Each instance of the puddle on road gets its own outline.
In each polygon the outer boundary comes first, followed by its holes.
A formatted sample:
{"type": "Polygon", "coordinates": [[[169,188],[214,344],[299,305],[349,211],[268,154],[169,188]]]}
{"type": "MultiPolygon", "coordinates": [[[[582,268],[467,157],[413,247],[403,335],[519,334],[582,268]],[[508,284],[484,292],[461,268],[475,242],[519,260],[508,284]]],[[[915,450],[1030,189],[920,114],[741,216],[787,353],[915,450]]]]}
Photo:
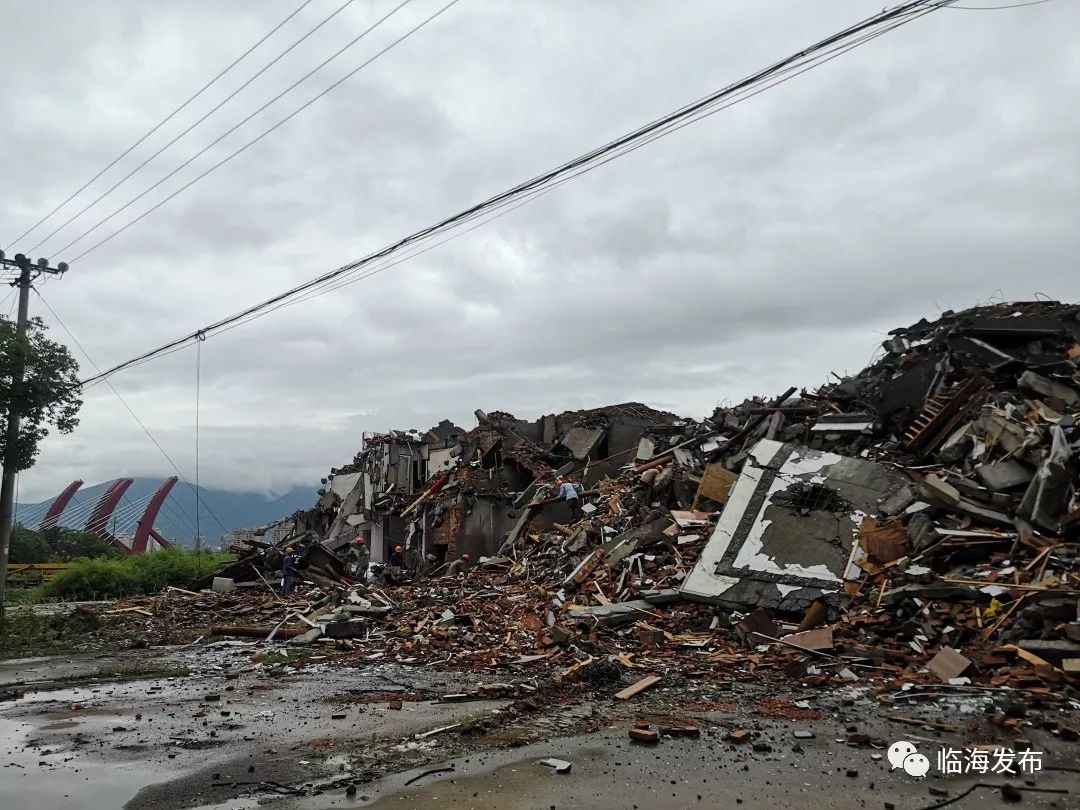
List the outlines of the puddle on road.
{"type": "Polygon", "coordinates": [[[0,794],[3,798],[2,807],[20,810],[118,810],[144,786],[167,779],[170,775],[149,770],[141,763],[99,765],[86,762],[82,759],[63,762],[74,755],[69,752],[44,755],[25,749],[27,737],[35,730],[32,725],[0,717],[0,794]]]}

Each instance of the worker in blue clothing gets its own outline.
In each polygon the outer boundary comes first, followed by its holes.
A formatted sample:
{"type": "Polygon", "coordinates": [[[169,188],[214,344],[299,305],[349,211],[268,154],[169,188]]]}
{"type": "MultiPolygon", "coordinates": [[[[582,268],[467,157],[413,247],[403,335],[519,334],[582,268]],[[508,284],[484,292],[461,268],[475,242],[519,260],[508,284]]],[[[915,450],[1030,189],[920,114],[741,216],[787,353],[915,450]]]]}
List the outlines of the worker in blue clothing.
{"type": "Polygon", "coordinates": [[[577,483],[571,482],[563,478],[558,478],[556,483],[559,487],[556,499],[565,501],[569,504],[572,520],[575,522],[582,518],[581,496],[583,489],[581,485],[577,483]]]}
{"type": "Polygon", "coordinates": [[[282,590],[283,594],[287,595],[291,594],[293,579],[296,569],[297,558],[292,547],[288,547],[282,561],[282,590]]]}
{"type": "Polygon", "coordinates": [[[394,585],[400,584],[404,582],[406,577],[404,550],[401,545],[397,545],[389,556],[388,565],[384,573],[384,579],[387,584],[394,585]]]}

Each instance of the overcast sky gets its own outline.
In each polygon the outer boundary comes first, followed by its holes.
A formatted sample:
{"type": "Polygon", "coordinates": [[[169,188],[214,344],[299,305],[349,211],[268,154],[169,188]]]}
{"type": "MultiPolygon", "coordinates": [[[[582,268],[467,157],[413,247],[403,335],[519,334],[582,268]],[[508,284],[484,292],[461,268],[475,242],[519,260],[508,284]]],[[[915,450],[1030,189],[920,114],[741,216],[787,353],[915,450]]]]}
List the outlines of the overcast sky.
{"type": "MultiPolygon", "coordinates": [[[[521,417],[632,400],[700,418],[722,401],[824,382],[829,372],[858,371],[890,328],[995,298],[1080,298],[1080,106],[1080,2],[1053,0],[1027,9],[939,11],[807,74],[624,157],[475,232],[387,272],[211,339],[203,345],[201,482],[212,487],[270,492],[316,481],[357,451],[363,430],[428,427],[445,415],[470,428],[474,408],[508,410],[521,417]]],[[[100,367],[109,366],[355,258],[638,126],[880,10],[883,0],[746,0],[462,2],[240,156],[40,290],[100,367]]],[[[214,86],[32,236],[12,245],[11,240],[71,193],[285,17],[300,2],[7,2],[2,27],[0,245],[25,250],[207,111],[344,1],[315,0],[214,86]]],[[[359,0],[82,217],[32,254],[63,260],[96,241],[88,238],[62,255],[54,252],[212,141],[393,7],[399,0],[359,0]]],[[[48,497],[76,477],[91,483],[126,475],[169,475],[169,466],[109,389],[91,389],[76,434],[47,440],[36,468],[21,477],[21,500],[48,497]]],[[[113,378],[116,386],[189,478],[194,470],[195,351],[187,349],[113,378]]],[[[94,233],[105,236],[329,85],[442,5],[443,0],[414,0],[383,26],[157,190],[94,233]]],[[[966,6],[997,5],[1004,0],[964,0],[966,6]]]]}

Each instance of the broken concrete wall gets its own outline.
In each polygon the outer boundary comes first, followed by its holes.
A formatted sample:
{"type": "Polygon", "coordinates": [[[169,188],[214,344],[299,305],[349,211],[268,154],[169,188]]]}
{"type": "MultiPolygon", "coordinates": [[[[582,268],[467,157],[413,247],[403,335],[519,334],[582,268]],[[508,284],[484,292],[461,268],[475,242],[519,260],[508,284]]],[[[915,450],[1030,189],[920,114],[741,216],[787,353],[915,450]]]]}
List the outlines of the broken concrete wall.
{"type": "Polygon", "coordinates": [[[619,414],[613,418],[609,426],[606,445],[606,455],[611,457],[621,465],[634,461],[641,439],[653,433],[656,428],[655,422],[627,415],[619,414]]]}
{"type": "Polygon", "coordinates": [[[427,478],[427,459],[429,448],[425,443],[409,441],[392,441],[383,444],[383,480],[409,494],[420,490],[427,478]]]}
{"type": "Polygon", "coordinates": [[[879,502],[908,484],[906,476],[874,462],[763,439],[754,446],[708,544],[680,591],[684,596],[739,608],[760,606],[794,613],[804,611],[813,600],[840,594],[862,519],[879,511],[879,502]]]}
{"type": "Polygon", "coordinates": [[[480,497],[474,502],[462,521],[458,535],[454,544],[457,556],[468,554],[475,560],[482,556],[491,556],[497,552],[502,539],[514,524],[515,518],[511,516],[512,510],[504,503],[492,498],[480,497]]]}
{"type": "Polygon", "coordinates": [[[363,476],[359,471],[352,473],[340,473],[332,476],[329,488],[331,492],[337,495],[344,501],[354,488],[357,482],[363,476]]]}
{"type": "Polygon", "coordinates": [[[369,548],[370,562],[379,563],[386,562],[386,557],[382,521],[365,521],[358,524],[355,528],[357,536],[362,537],[369,548]]]}
{"type": "Polygon", "coordinates": [[[349,493],[343,497],[343,501],[327,537],[328,545],[332,548],[349,539],[355,534],[355,521],[350,522],[349,518],[359,515],[363,510],[365,495],[368,491],[363,474],[358,472],[355,483],[349,493]]]}
{"type": "Polygon", "coordinates": [[[512,458],[508,458],[504,460],[501,473],[503,479],[508,489],[514,492],[521,492],[530,486],[535,479],[533,473],[512,458]]]}
{"type": "Polygon", "coordinates": [[[436,425],[427,431],[423,438],[433,449],[455,447],[458,443],[458,437],[467,432],[449,420],[443,419],[436,425]]]}
{"type": "Polygon", "coordinates": [[[431,517],[429,525],[425,526],[425,536],[424,541],[425,551],[432,553],[441,558],[451,559],[457,555],[457,540],[463,524],[465,513],[464,505],[459,497],[440,503],[438,509],[430,511],[431,517]]]}
{"type": "Polygon", "coordinates": [[[457,458],[461,455],[458,446],[446,448],[433,448],[428,451],[427,478],[430,479],[436,476],[449,471],[457,464],[457,458]]]}

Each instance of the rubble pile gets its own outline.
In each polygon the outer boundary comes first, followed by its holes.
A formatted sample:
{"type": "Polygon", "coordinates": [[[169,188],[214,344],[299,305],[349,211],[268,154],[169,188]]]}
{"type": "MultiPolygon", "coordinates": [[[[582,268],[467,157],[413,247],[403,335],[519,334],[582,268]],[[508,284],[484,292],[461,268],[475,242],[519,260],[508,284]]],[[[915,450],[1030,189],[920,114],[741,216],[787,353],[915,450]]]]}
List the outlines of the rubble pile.
{"type": "MultiPolygon", "coordinates": [[[[984,306],[892,331],[870,367],[811,391],[791,389],[774,398],[753,398],[695,422],[632,403],[523,421],[505,413],[476,411],[478,427],[467,431],[445,421],[425,433],[397,431],[370,437],[350,464],[333,472],[315,510],[293,517],[284,538],[244,543],[239,562],[217,574],[276,612],[272,625],[349,662],[429,663],[464,671],[516,670],[570,679],[598,662],[642,675],[706,678],[765,677],[820,685],[861,681],[1006,686],[1046,697],[1072,694],[1080,676],[1080,464],[1080,306],[1047,301],[984,306]],[[302,548],[302,601],[269,602],[274,560],[285,542],[302,548]],[[389,564],[397,546],[403,549],[400,576],[385,582],[359,576],[336,554],[360,539],[371,549],[372,563],[389,564]],[[559,480],[579,484],[577,505],[558,490],[559,480]]],[[[158,599],[194,607],[214,598],[174,593],[158,599]]],[[[235,596],[220,611],[236,616],[235,596]]]]}

